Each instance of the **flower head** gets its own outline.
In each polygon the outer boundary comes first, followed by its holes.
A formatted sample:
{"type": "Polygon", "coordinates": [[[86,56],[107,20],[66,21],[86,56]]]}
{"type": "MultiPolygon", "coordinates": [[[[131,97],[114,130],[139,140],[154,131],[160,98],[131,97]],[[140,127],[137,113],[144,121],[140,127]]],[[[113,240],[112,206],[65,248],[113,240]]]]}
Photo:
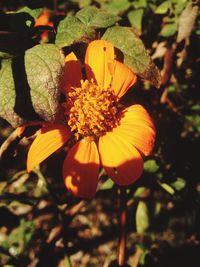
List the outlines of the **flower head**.
{"type": "Polygon", "coordinates": [[[94,196],[97,187],[99,170],[100,166],[103,166],[107,174],[119,185],[128,185],[134,182],[141,176],[143,169],[143,162],[142,155],[149,155],[153,147],[155,136],[155,131],[154,126],[150,117],[146,110],[140,105],[133,105],[127,108],[121,108],[120,99],[126,92],[136,82],[136,75],[125,65],[115,60],[114,49],[113,45],[109,42],[101,40],[97,40],[90,43],[86,51],[85,62],[85,67],[86,77],[84,80],[81,69],[81,64],[73,52],[66,57],[65,72],[64,77],[61,83],[61,89],[66,97],[66,101],[63,106],[64,108],[64,121],[61,123],[53,124],[44,126],[32,144],[29,150],[27,164],[28,171],[31,171],[34,167],[45,159],[63,145],[71,138],[76,142],[69,150],[63,164],[63,177],[66,186],[74,195],[85,198],[90,198],[94,196]]]}

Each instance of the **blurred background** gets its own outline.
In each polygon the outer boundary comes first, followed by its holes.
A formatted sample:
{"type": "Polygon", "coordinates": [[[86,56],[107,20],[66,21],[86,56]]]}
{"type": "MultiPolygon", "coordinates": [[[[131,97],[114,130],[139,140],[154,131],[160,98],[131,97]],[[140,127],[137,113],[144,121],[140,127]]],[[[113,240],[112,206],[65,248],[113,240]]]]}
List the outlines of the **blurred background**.
{"type": "MultiPolygon", "coordinates": [[[[154,62],[161,71],[161,85],[158,90],[148,82],[140,79],[135,86],[123,100],[127,103],[139,103],[145,106],[153,118],[157,132],[156,142],[152,155],[146,159],[143,176],[138,181],[127,189],[127,212],[128,216],[127,227],[127,264],[134,267],[178,267],[200,267],[200,158],[199,154],[200,120],[200,41],[199,1],[179,0],[137,0],[133,1],[123,0],[83,0],[55,1],[30,0],[22,1],[0,0],[0,35],[5,29],[2,18],[5,13],[16,11],[25,6],[31,9],[38,8],[44,8],[49,10],[51,14],[48,20],[55,24],[68,14],[73,14],[82,8],[93,5],[121,17],[118,25],[133,27],[138,36],[142,39],[154,62]]],[[[2,158],[0,164],[0,266],[59,267],[76,266],[87,267],[97,266],[101,267],[116,266],[115,262],[119,230],[118,223],[118,189],[102,170],[100,174],[102,182],[94,199],[90,201],[85,201],[75,198],[67,192],[63,184],[61,172],[65,151],[61,150],[50,157],[29,175],[26,171],[26,155],[33,137],[18,140],[13,128],[4,120],[0,118],[0,145],[9,137],[8,145],[1,150],[2,158]]],[[[46,37],[45,42],[53,42],[53,32],[46,37]]]]}

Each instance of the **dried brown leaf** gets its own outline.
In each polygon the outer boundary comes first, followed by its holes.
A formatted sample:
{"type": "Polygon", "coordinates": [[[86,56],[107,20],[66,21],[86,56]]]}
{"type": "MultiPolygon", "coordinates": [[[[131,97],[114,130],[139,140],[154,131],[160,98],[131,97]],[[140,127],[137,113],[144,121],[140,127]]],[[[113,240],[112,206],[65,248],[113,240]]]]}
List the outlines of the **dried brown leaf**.
{"type": "Polygon", "coordinates": [[[180,16],[179,20],[179,24],[177,37],[177,41],[178,43],[185,39],[189,37],[194,27],[196,19],[198,15],[199,11],[199,7],[196,3],[196,5],[190,3],[190,4],[187,5],[180,16]]]}

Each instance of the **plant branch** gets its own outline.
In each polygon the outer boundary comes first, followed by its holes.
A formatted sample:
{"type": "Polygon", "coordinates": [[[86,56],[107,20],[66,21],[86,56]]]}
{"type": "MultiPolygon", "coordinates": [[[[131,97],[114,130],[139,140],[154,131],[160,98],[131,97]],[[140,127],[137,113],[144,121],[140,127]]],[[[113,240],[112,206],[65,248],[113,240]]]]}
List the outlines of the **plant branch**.
{"type": "Polygon", "coordinates": [[[126,188],[120,187],[119,190],[119,199],[120,205],[119,210],[120,208],[119,221],[119,225],[120,229],[119,230],[119,235],[118,252],[118,266],[125,266],[126,262],[126,224],[127,216],[126,211],[127,207],[126,192],[126,188]]]}

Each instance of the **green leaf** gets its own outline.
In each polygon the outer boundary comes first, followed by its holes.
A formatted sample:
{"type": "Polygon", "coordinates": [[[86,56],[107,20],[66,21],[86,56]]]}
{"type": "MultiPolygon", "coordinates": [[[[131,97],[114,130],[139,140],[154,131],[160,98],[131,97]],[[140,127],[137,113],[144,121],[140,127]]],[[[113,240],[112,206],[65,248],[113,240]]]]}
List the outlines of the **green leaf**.
{"type": "Polygon", "coordinates": [[[13,56],[13,55],[7,52],[0,51],[0,59],[6,59],[14,57],[13,56]]]}
{"type": "Polygon", "coordinates": [[[200,104],[196,104],[198,105],[193,105],[191,108],[191,110],[196,111],[200,111],[200,104]]]}
{"type": "Polygon", "coordinates": [[[33,106],[34,109],[39,116],[45,120],[50,121],[54,121],[56,118],[58,112],[59,88],[60,79],[63,73],[64,61],[64,56],[61,51],[56,45],[52,44],[42,44],[34,47],[26,51],[25,56],[25,66],[27,77],[28,83],[31,89],[30,93],[33,106]]]}
{"type": "Polygon", "coordinates": [[[152,160],[147,160],[144,164],[144,170],[149,173],[154,173],[158,171],[159,167],[155,160],[151,159],[152,160]]]}
{"type": "Polygon", "coordinates": [[[134,197],[139,197],[145,192],[147,188],[145,187],[138,187],[134,193],[134,197]]]}
{"type": "Polygon", "coordinates": [[[158,181],[159,185],[170,194],[173,195],[175,194],[175,192],[174,188],[169,185],[165,183],[162,183],[158,181]]]}
{"type": "Polygon", "coordinates": [[[16,96],[14,80],[12,72],[12,61],[10,60],[2,60],[1,64],[0,77],[0,115],[3,119],[7,120],[10,124],[14,126],[14,127],[23,123],[24,121],[15,111],[15,98],[16,96]]]}
{"type": "Polygon", "coordinates": [[[120,19],[118,16],[111,14],[103,10],[97,9],[97,8],[93,6],[90,6],[83,9],[76,13],[76,17],[84,24],[95,28],[106,28],[113,25],[114,24],[120,19]]]}
{"type": "Polygon", "coordinates": [[[186,185],[186,183],[185,179],[178,177],[176,181],[174,183],[170,183],[172,184],[170,185],[178,191],[182,190],[186,185]]]}
{"type": "Polygon", "coordinates": [[[142,234],[144,234],[148,229],[150,225],[149,213],[147,204],[143,201],[140,201],[138,204],[136,211],[136,229],[137,233],[142,234]]]}
{"type": "Polygon", "coordinates": [[[32,239],[36,229],[36,227],[33,221],[26,221],[23,219],[21,219],[20,222],[19,226],[11,231],[11,232],[8,236],[1,244],[2,247],[6,249],[14,256],[18,255],[23,254],[25,250],[26,250],[32,239]]]}
{"type": "Polygon", "coordinates": [[[42,8],[31,9],[27,7],[24,7],[20,9],[15,13],[27,13],[35,20],[38,18],[42,11],[42,8]]]}
{"type": "Polygon", "coordinates": [[[170,1],[166,1],[164,2],[157,7],[155,11],[156,14],[165,14],[167,12],[171,5],[171,2],[170,1]]]}
{"type": "Polygon", "coordinates": [[[160,35],[164,37],[169,37],[174,35],[177,31],[178,27],[177,28],[177,23],[173,22],[174,23],[170,23],[165,25],[164,26],[161,31],[160,35]]]}
{"type": "Polygon", "coordinates": [[[149,55],[142,42],[134,32],[133,29],[128,27],[114,26],[115,27],[108,28],[104,35],[103,35],[102,39],[112,42],[115,47],[119,49],[123,53],[124,57],[124,63],[130,67],[137,75],[149,81],[157,87],[161,86],[160,85],[160,73],[159,71],[152,61],[149,55]]]}
{"type": "Polygon", "coordinates": [[[101,7],[105,9],[109,12],[113,14],[117,14],[116,15],[124,13],[131,5],[130,1],[126,0],[112,0],[108,2],[108,4],[101,5],[103,6],[101,7]]]}
{"type": "Polygon", "coordinates": [[[95,37],[95,32],[93,28],[89,27],[81,22],[79,19],[73,16],[68,16],[63,20],[59,23],[55,42],[59,47],[63,47],[71,45],[75,43],[82,42],[87,42],[95,37]]]}
{"type": "Polygon", "coordinates": [[[73,0],[73,2],[77,3],[79,6],[79,8],[83,8],[90,5],[92,1],[93,0],[73,0]]]}
{"type": "Polygon", "coordinates": [[[147,0],[136,0],[135,2],[134,0],[132,4],[135,9],[143,8],[147,8],[147,0]]]}
{"type": "Polygon", "coordinates": [[[100,190],[107,190],[112,189],[113,185],[114,187],[114,182],[110,179],[108,179],[101,185],[100,190]]]}
{"type": "Polygon", "coordinates": [[[143,9],[139,9],[137,10],[133,10],[128,13],[128,18],[130,22],[131,25],[135,27],[139,30],[141,31],[142,27],[142,20],[144,11],[143,9]]]}
{"type": "Polygon", "coordinates": [[[0,74],[0,116],[9,122],[14,128],[29,121],[41,119],[49,121],[55,120],[58,110],[58,104],[59,92],[58,87],[64,64],[64,57],[58,47],[52,44],[47,44],[45,45],[38,45],[26,51],[25,57],[18,57],[11,60],[9,59],[2,60],[0,74]]]}

